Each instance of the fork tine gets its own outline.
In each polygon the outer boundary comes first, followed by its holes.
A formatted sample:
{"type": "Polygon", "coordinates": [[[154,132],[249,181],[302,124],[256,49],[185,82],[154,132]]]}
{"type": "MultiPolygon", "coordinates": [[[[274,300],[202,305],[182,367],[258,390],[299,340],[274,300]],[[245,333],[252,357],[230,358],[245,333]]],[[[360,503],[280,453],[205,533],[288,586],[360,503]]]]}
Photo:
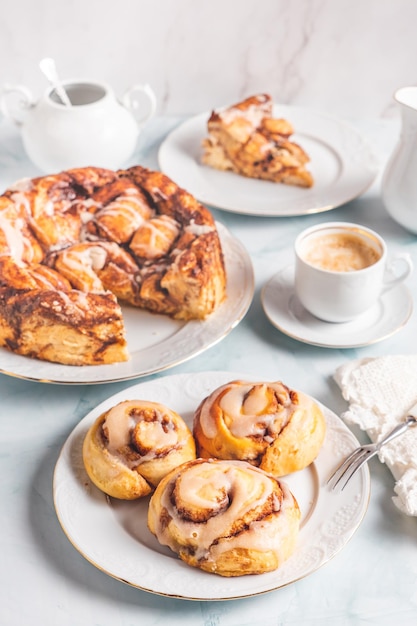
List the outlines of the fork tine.
{"type": "MultiPolygon", "coordinates": [[[[364,450],[362,456],[357,458],[355,462],[352,463],[350,467],[345,470],[344,475],[348,472],[350,472],[341,488],[341,492],[343,490],[354,475],[374,454],[374,453],[368,450],[364,450]]],[[[342,475],[336,482],[333,487],[333,489],[335,488],[342,478],[342,475]]]]}
{"type": "Polygon", "coordinates": [[[351,462],[353,462],[354,458],[359,454],[362,452],[362,448],[357,448],[351,452],[339,465],[334,471],[331,475],[327,481],[327,484],[331,483],[334,478],[340,473],[341,473],[346,469],[347,469],[351,462]]]}
{"type": "Polygon", "coordinates": [[[359,468],[362,464],[366,462],[367,458],[367,451],[361,447],[359,447],[352,452],[337,468],[330,477],[327,482],[327,484],[333,483],[331,488],[335,489],[337,486],[351,469],[354,468],[354,470],[344,484],[341,490],[343,490],[350,478],[356,470],[357,464],[360,463],[359,468]]]}
{"type": "Polygon", "coordinates": [[[394,429],[389,432],[384,438],[377,442],[368,445],[364,445],[357,448],[347,457],[333,473],[327,481],[328,485],[332,483],[331,489],[334,490],[341,481],[346,478],[341,490],[345,488],[347,484],[356,472],[371,458],[378,453],[383,446],[406,431],[410,427],[414,426],[417,422],[417,418],[411,415],[412,411],[417,411],[417,404],[411,410],[411,412],[407,417],[404,422],[396,425],[394,429]]]}

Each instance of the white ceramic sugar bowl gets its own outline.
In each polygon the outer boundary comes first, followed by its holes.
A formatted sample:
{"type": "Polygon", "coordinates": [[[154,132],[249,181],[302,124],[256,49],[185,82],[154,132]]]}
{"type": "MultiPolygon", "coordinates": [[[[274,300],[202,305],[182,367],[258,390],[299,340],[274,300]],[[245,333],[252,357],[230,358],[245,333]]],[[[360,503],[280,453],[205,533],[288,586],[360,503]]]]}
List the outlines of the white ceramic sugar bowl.
{"type": "Polygon", "coordinates": [[[5,85],[0,100],[0,107],[3,114],[13,120],[20,129],[25,150],[32,162],[44,172],[51,173],[75,167],[93,166],[114,169],[122,167],[133,153],[141,127],[154,115],[156,108],[156,96],[149,85],[134,85],[127,90],[119,101],[110,87],[104,83],[76,81],[65,81],[63,85],[71,102],[71,106],[64,106],[53,88],[49,88],[37,103],[28,89],[21,85],[5,85]],[[14,91],[20,98],[19,105],[11,106],[11,95],[14,91]]]}

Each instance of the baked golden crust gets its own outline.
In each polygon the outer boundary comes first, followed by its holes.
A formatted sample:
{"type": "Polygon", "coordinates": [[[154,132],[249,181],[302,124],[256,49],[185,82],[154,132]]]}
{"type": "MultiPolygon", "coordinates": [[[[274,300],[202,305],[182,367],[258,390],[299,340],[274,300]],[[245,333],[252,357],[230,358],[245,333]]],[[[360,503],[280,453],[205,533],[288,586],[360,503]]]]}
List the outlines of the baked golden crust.
{"type": "Polygon", "coordinates": [[[53,362],[72,365],[91,365],[124,360],[128,358],[120,307],[113,294],[99,294],[47,289],[31,289],[19,291],[7,287],[0,289],[0,344],[18,354],[53,362]]]}
{"type": "Polygon", "coordinates": [[[119,403],[98,417],[87,433],[83,445],[83,459],[86,470],[93,483],[106,494],[120,499],[133,500],[149,494],[158,484],[165,475],[182,463],[195,459],[195,446],[192,434],[181,417],[174,411],[159,403],[141,400],[132,400],[119,403]]]}
{"type": "Polygon", "coordinates": [[[148,512],[148,527],[162,545],[166,545],[184,561],[191,566],[227,577],[262,573],[275,570],[291,555],[295,548],[299,529],[300,513],[296,500],[286,485],[267,473],[243,461],[226,461],[198,459],[181,465],[162,479],[150,500],[148,512]]]}
{"type": "Polygon", "coordinates": [[[203,319],[215,311],[225,297],[226,279],[222,248],[212,214],[192,196],[163,174],[137,166],[116,172],[92,167],[80,168],[20,182],[7,190],[0,198],[0,344],[18,353],[66,364],[85,365],[118,362],[128,358],[122,312],[118,302],[125,302],[137,307],[181,319],[203,319]],[[60,307],[59,320],[45,314],[54,292],[60,307]],[[47,346],[46,324],[54,345],[47,346]],[[13,317],[18,305],[22,308],[17,320],[13,317]],[[43,294],[48,305],[40,306],[43,294]],[[23,317],[30,310],[32,316],[30,320],[23,317]]]}
{"type": "Polygon", "coordinates": [[[267,94],[258,94],[220,111],[213,111],[207,123],[208,136],[203,142],[202,162],[215,169],[232,171],[243,176],[310,188],[314,183],[312,174],[305,168],[310,156],[298,145],[289,139],[294,130],[287,120],[273,118],[272,98],[267,94]]]}
{"type": "Polygon", "coordinates": [[[298,471],[308,466],[317,456],[323,443],[326,428],[324,415],[317,403],[303,393],[290,389],[282,383],[251,382],[238,380],[226,384],[213,391],[199,406],[194,417],[193,433],[197,446],[198,455],[205,458],[238,459],[247,461],[279,477],[298,471]]]}

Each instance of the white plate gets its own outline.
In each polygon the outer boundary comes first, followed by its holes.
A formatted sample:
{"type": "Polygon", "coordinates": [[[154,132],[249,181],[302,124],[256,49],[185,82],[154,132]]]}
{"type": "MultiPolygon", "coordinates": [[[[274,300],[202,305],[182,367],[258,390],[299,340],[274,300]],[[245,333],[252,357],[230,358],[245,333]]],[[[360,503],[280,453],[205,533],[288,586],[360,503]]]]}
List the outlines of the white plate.
{"type": "Polygon", "coordinates": [[[130,361],[108,365],[88,366],[70,366],[41,361],[12,353],[4,348],[0,348],[0,372],[35,381],[69,384],[93,384],[125,380],[149,375],[179,364],[201,353],[221,340],[242,320],[252,301],[254,290],[254,274],[250,257],[243,245],[221,224],[217,223],[224,254],[227,276],[227,298],[216,312],[203,321],[194,321],[186,322],[174,320],[167,316],[154,314],[131,307],[122,307],[126,327],[128,348],[131,356],[130,361]]]}
{"type": "Polygon", "coordinates": [[[296,131],[292,138],[304,148],[310,156],[309,168],[315,180],[314,186],[308,189],[252,179],[229,172],[219,171],[201,164],[202,149],[201,142],[207,135],[207,122],[211,113],[204,113],[190,119],[171,132],[160,147],[158,157],[161,170],[204,203],[224,210],[244,214],[263,216],[293,216],[327,211],[347,202],[362,194],[372,183],[378,170],[376,161],[368,145],[358,131],[345,123],[320,113],[294,106],[281,105],[274,107],[275,116],[287,118],[293,125],[296,131]]]}
{"type": "Polygon", "coordinates": [[[74,547],[91,563],[114,578],[143,590],[166,596],[196,600],[222,600],[252,596],[280,588],[314,572],[345,546],[363,519],[368,505],[370,486],[369,471],[366,466],[359,471],[343,491],[331,492],[326,484],[328,478],[343,458],[358,445],[357,439],[335,414],[323,406],[327,424],[327,432],[324,444],[318,458],[309,468],[287,477],[286,481],[297,499],[302,513],[302,519],[297,550],[277,571],[260,575],[226,578],[192,568],[181,561],[167,548],[161,546],[146,527],[148,498],[130,502],[117,501],[107,497],[91,484],[85,472],[82,460],[82,442],[89,427],[102,412],[122,400],[142,398],[160,402],[179,412],[191,427],[193,413],[200,401],[218,386],[236,378],[254,380],[248,374],[225,372],[204,372],[169,376],[138,384],[112,396],[89,413],[76,427],[65,443],[55,468],[53,487],[55,509],[63,530],[74,547]]]}
{"type": "Polygon", "coordinates": [[[283,333],[301,342],[323,347],[336,348],[349,348],[365,346],[381,341],[391,336],[402,328],[410,318],[413,308],[413,304],[411,295],[405,286],[401,284],[381,296],[380,300],[368,311],[351,322],[341,323],[330,323],[318,319],[305,310],[294,292],[294,266],[286,267],[271,278],[264,287],[261,294],[262,304],[266,315],[271,323],[283,333]]]}

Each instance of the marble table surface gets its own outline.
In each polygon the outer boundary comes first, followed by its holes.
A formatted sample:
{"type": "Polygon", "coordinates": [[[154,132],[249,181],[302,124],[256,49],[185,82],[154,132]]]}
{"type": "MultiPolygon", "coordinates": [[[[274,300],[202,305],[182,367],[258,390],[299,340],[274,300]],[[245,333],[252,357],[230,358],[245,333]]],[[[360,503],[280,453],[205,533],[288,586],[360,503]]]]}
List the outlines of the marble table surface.
{"type": "MultiPolygon", "coordinates": [[[[0,589],[0,623],[5,626],[21,626],[28,623],[49,626],[99,625],[104,626],[158,625],[223,626],[323,625],[372,624],[383,626],[399,623],[412,626],[417,620],[417,520],[401,513],[392,502],[394,480],[388,469],[375,459],[370,462],[371,494],[365,518],[342,551],[314,573],[283,588],[257,596],[227,601],[190,601],[155,595],[129,586],[94,567],[71,544],[58,522],[52,495],[53,474],[60,450],[73,428],[96,404],[140,381],[135,380],[93,385],[64,385],[35,382],[0,374],[0,589]]],[[[255,374],[257,378],[276,378],[315,397],[339,416],[348,407],[332,377],[338,366],[358,357],[416,353],[417,318],[414,312],[406,326],[386,340],[360,348],[339,349],[315,347],[290,338],[271,325],[263,310],[260,297],[262,286],[284,265],[292,262],[292,245],[297,232],[308,226],[328,220],[354,221],[372,227],[386,238],[390,250],[407,250],[417,266],[417,240],[388,217],[380,198],[380,175],[361,197],[327,213],[285,218],[264,218],[229,213],[213,209],[214,215],[244,244],[252,259],[256,283],[253,301],[246,316],[221,342],[190,360],[141,381],[176,374],[219,370],[255,374]]],[[[39,174],[26,158],[18,132],[3,121],[0,125],[0,183],[2,189],[19,178],[39,174]]],[[[167,133],[181,122],[181,118],[158,118],[149,123],[140,138],[132,162],[156,168],[158,146],[167,133]]],[[[352,120],[372,145],[382,170],[396,140],[399,125],[394,121],[352,120]]],[[[407,285],[416,303],[417,283],[413,277],[407,285]]],[[[354,433],[363,440],[362,433],[354,433]]]]}

